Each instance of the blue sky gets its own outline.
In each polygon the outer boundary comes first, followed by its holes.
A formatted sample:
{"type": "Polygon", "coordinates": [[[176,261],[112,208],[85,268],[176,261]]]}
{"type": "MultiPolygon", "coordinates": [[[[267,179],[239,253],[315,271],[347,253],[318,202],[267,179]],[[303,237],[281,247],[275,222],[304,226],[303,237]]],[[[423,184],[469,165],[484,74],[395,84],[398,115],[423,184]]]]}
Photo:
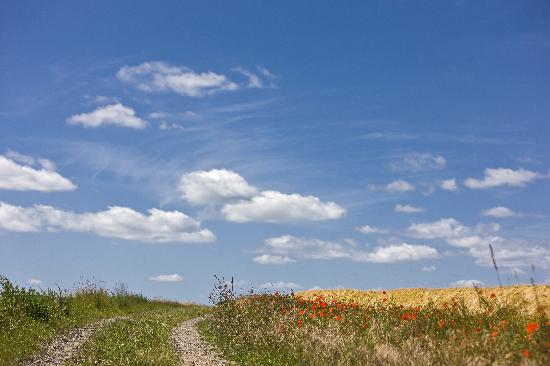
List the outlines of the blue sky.
{"type": "Polygon", "coordinates": [[[235,277],[242,288],[270,289],[442,287],[467,285],[476,280],[488,286],[496,284],[487,245],[493,244],[503,283],[528,282],[533,264],[537,283],[550,282],[549,138],[550,134],[550,5],[545,1],[417,1],[332,2],[168,1],[158,4],[131,1],[49,2],[5,1],[0,21],[0,272],[22,285],[70,287],[82,278],[101,280],[111,287],[117,280],[148,296],[205,302],[215,275],[235,277]]]}

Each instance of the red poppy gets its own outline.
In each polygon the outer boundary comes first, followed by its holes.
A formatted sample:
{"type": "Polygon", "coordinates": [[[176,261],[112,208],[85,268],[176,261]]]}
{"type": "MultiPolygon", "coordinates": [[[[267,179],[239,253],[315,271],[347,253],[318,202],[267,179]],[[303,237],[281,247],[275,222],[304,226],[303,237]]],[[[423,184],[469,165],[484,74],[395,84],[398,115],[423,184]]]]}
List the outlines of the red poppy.
{"type": "Polygon", "coordinates": [[[335,320],[339,321],[343,320],[342,319],[341,315],[337,315],[335,318],[335,320]]]}
{"type": "Polygon", "coordinates": [[[490,296],[492,298],[496,298],[496,294],[495,293],[491,293],[490,296]]]}
{"type": "Polygon", "coordinates": [[[524,349],[522,352],[523,356],[526,357],[530,357],[530,353],[528,349],[524,349]]]}
{"type": "Polygon", "coordinates": [[[300,327],[302,327],[303,323],[303,321],[302,320],[298,320],[297,322],[297,326],[300,327]]]}
{"type": "Polygon", "coordinates": [[[533,323],[529,323],[526,327],[526,331],[528,334],[532,334],[539,328],[539,324],[535,322],[531,322],[533,323]]]}

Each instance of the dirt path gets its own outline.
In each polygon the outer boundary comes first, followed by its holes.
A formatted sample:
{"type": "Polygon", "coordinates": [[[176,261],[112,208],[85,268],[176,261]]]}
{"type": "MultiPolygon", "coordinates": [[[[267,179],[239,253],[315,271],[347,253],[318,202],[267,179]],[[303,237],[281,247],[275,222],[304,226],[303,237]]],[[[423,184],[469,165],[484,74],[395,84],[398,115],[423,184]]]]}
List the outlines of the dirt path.
{"type": "Polygon", "coordinates": [[[215,366],[230,365],[231,363],[223,360],[212,346],[202,339],[196,328],[196,324],[203,319],[199,317],[180,323],[174,330],[172,336],[173,343],[180,357],[181,365],[186,366],[215,366]]]}
{"type": "Polygon", "coordinates": [[[24,366],[53,366],[62,365],[76,355],[80,348],[96,331],[117,320],[121,320],[121,317],[114,317],[116,318],[104,319],[85,326],[73,329],[67,333],[57,338],[45,348],[45,350],[27,362],[23,363],[24,366]]]}

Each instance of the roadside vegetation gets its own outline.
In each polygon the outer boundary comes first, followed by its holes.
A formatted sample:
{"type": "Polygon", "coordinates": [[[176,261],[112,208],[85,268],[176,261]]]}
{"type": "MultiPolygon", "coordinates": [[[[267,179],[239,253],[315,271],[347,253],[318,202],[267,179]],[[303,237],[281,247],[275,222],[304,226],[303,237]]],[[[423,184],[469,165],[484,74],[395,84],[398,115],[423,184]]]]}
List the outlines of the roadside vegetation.
{"type": "Polygon", "coordinates": [[[175,326],[182,321],[197,317],[205,313],[207,307],[195,305],[182,305],[171,303],[158,303],[156,308],[121,320],[111,324],[94,335],[86,344],[78,356],[69,363],[69,365],[157,365],[179,365],[179,359],[171,343],[171,335],[175,326]]]}
{"type": "Polygon", "coordinates": [[[216,344],[226,357],[242,365],[500,365],[550,365],[550,320],[541,305],[534,313],[526,312],[521,306],[501,300],[495,292],[472,289],[477,305],[474,309],[462,299],[456,298],[439,306],[430,300],[416,306],[406,306],[395,301],[388,293],[380,291],[376,294],[377,299],[365,305],[350,301],[343,301],[320,294],[306,298],[293,294],[235,294],[231,285],[221,280],[212,296],[215,307],[210,318],[201,325],[202,332],[208,339],[216,344]]]}
{"type": "MultiPolygon", "coordinates": [[[[188,306],[175,303],[149,300],[141,295],[129,292],[125,286],[119,284],[112,292],[97,283],[85,282],[80,284],[72,291],[35,290],[19,287],[10,282],[7,278],[0,276],[0,365],[17,365],[39,351],[41,346],[46,344],[59,334],[71,328],[102,319],[117,316],[129,316],[128,320],[112,323],[105,331],[105,340],[94,338],[94,343],[103,342],[102,354],[97,356],[111,359],[119,352],[124,352],[130,359],[135,360],[135,354],[139,352],[136,347],[149,347],[144,342],[158,342],[154,345],[164,344],[158,350],[165,353],[169,343],[165,343],[167,329],[176,321],[199,313],[205,308],[193,305],[188,306]],[[134,345],[128,344],[124,348],[120,345],[137,341],[134,345]],[[143,338],[147,334],[150,338],[143,338]]],[[[141,364],[164,364],[160,363],[135,362],[141,364]]],[[[114,362],[113,364],[130,364],[127,362],[114,362]]],[[[144,354],[144,359],[150,357],[144,354]]]]}

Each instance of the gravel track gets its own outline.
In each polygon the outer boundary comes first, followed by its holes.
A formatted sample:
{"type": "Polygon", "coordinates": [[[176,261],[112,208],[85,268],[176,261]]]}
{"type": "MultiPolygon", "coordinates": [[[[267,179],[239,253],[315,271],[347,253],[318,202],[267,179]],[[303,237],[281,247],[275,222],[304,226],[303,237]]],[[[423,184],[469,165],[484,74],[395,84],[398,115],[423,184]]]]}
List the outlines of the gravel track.
{"type": "Polygon", "coordinates": [[[115,321],[122,319],[122,317],[116,317],[114,318],[104,319],[87,325],[82,327],[75,328],[57,338],[45,348],[42,352],[23,364],[25,366],[58,366],[62,365],[76,355],[83,344],[96,332],[107,325],[115,321]]]}
{"type": "Polygon", "coordinates": [[[212,346],[201,337],[196,328],[196,324],[205,318],[198,317],[181,323],[174,329],[172,336],[172,341],[180,358],[182,366],[215,366],[232,365],[227,361],[223,360],[212,346]]]}

